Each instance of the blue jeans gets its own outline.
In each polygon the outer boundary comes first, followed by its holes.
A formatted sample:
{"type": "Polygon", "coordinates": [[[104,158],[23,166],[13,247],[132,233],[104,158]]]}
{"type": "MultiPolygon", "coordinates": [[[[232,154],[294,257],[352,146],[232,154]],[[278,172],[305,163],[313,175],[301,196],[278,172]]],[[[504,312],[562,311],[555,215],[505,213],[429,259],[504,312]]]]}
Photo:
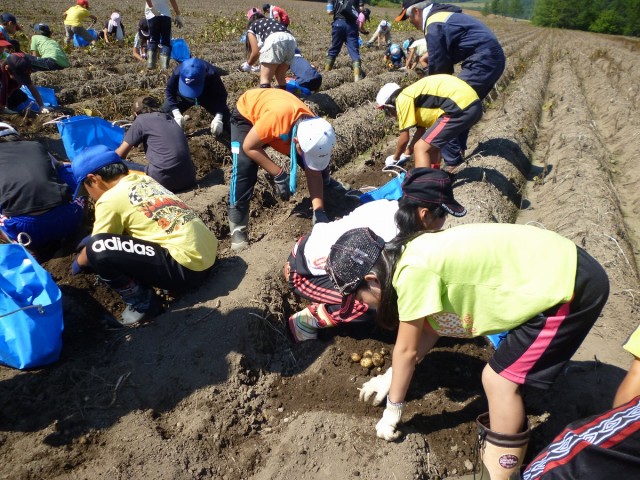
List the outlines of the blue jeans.
{"type": "Polygon", "coordinates": [[[328,51],[328,57],[337,57],[344,43],[346,43],[346,47],[352,61],[360,61],[359,46],[359,39],[358,28],[356,24],[349,24],[343,19],[336,19],[332,24],[332,44],[328,51]]]}

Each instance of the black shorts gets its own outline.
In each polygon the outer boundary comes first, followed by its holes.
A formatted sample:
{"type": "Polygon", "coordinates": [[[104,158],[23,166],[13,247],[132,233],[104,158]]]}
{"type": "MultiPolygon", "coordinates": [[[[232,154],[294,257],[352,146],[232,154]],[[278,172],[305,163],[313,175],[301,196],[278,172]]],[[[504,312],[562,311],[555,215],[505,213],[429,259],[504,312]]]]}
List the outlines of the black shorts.
{"type": "Polygon", "coordinates": [[[456,138],[463,132],[468,130],[482,118],[482,103],[478,100],[472,103],[465,109],[461,112],[455,115],[443,115],[436,120],[432,126],[425,131],[421,138],[427,143],[441,149],[445,147],[449,141],[456,138]]]}
{"type": "Polygon", "coordinates": [[[568,303],[557,305],[548,310],[537,315],[522,325],[509,332],[489,362],[492,369],[501,376],[518,384],[525,384],[544,389],[549,387],[579,347],[602,311],[609,294],[609,282],[606,273],[600,264],[582,249],[577,246],[577,271],[573,299],[568,303]]]}

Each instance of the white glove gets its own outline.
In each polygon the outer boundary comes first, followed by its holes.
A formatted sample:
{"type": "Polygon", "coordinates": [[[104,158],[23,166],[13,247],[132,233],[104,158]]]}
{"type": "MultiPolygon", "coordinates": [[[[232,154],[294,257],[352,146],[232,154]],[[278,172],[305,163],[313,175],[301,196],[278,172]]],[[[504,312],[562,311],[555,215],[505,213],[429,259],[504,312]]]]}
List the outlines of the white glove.
{"type": "Polygon", "coordinates": [[[211,132],[214,137],[218,137],[223,131],[223,118],[222,114],[218,113],[214,117],[211,123],[211,132]]]}
{"type": "Polygon", "coordinates": [[[50,112],[50,110],[49,109],[45,107],[41,107],[40,109],[40,113],[43,114],[49,114],[50,112]]]}
{"type": "Polygon", "coordinates": [[[395,441],[400,437],[401,431],[397,429],[404,407],[404,403],[392,404],[387,400],[387,406],[382,417],[376,425],[376,429],[377,437],[389,441],[395,441]]]}
{"type": "Polygon", "coordinates": [[[408,161],[411,157],[410,155],[401,154],[398,160],[395,159],[393,154],[388,156],[385,160],[385,166],[392,166],[396,165],[401,166],[408,161]]]}
{"type": "Polygon", "coordinates": [[[247,62],[245,62],[241,65],[240,69],[244,72],[249,72],[252,70],[252,66],[247,62]]]}
{"type": "Polygon", "coordinates": [[[381,404],[386,398],[389,392],[391,386],[392,370],[391,366],[383,375],[379,375],[364,383],[360,389],[359,400],[361,401],[368,402],[373,398],[372,405],[377,406],[381,404]]]}
{"type": "Polygon", "coordinates": [[[172,112],[174,119],[178,125],[182,128],[184,128],[184,118],[179,109],[173,109],[172,112]]]}
{"type": "Polygon", "coordinates": [[[174,24],[178,29],[183,28],[184,24],[184,21],[182,16],[178,15],[174,18],[174,24]]]}
{"type": "Polygon", "coordinates": [[[259,65],[252,66],[251,69],[252,72],[259,72],[260,70],[260,65],[258,64],[259,65]]]}

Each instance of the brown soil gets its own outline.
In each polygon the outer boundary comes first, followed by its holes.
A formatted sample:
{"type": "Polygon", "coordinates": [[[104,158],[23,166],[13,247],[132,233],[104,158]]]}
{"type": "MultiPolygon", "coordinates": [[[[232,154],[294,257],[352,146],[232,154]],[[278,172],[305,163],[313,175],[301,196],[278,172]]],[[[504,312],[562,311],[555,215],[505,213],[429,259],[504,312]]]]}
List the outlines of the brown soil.
{"type": "MultiPolygon", "coordinates": [[[[47,368],[25,372],[0,367],[0,479],[102,478],[155,479],[219,478],[223,479],[352,478],[439,479],[467,473],[474,459],[475,417],[487,409],[479,374],[493,351],[483,340],[465,341],[442,340],[417,369],[410,389],[401,442],[387,443],[375,437],[374,426],[382,410],[357,401],[359,387],[371,374],[350,361],[350,352],[393,347],[394,336],[369,324],[323,332],[320,341],[295,345],[287,338],[286,317],[305,304],[291,293],[279,273],[295,240],[310,229],[310,203],[304,186],[289,202],[278,202],[272,185],[261,175],[253,202],[249,249],[236,256],[230,251],[226,213],[231,159],[226,145],[210,137],[208,113],[192,109],[186,128],[200,186],[182,196],[220,238],[219,260],[211,276],[199,289],[170,302],[168,311],[150,323],[129,330],[110,327],[123,306],[115,294],[88,275],[70,276],[71,245],[44,263],[63,291],[65,325],[62,359],[47,368]]],[[[508,53],[507,71],[486,103],[484,119],[472,130],[468,160],[455,179],[456,196],[471,212],[459,222],[527,222],[559,232],[585,248],[607,268],[613,290],[603,315],[556,385],[548,392],[524,392],[533,432],[530,455],[542,448],[567,422],[606,409],[630,359],[620,345],[638,321],[637,259],[640,234],[637,154],[639,147],[638,40],[539,29],[522,22],[487,18],[508,53]]],[[[378,87],[387,81],[412,82],[414,77],[384,71],[381,51],[362,51],[368,79],[354,86],[346,53],[338,58],[335,71],[327,74],[324,90],[309,99],[309,104],[330,118],[340,140],[332,159],[333,175],[357,188],[384,183],[389,177],[379,171],[393,144],[393,125],[371,107],[378,87]]],[[[33,74],[35,83],[54,87],[66,113],[81,113],[86,108],[113,120],[128,116],[132,98],[147,90],[162,98],[166,72],[147,73],[130,55],[130,48],[107,47],[93,52],[71,52],[72,68],[53,74],[33,74]]],[[[256,85],[256,75],[234,72],[244,58],[238,30],[219,42],[226,32],[214,30],[219,16],[238,17],[245,8],[226,0],[207,10],[193,0],[179,0],[187,23],[183,32],[194,54],[217,64],[230,74],[223,76],[232,103],[247,88],[256,85]]],[[[293,18],[292,29],[308,59],[322,66],[331,35],[322,3],[282,1],[293,18]]],[[[23,24],[47,20],[60,39],[59,16],[69,3],[55,0],[45,6],[31,0],[13,9],[23,24]]],[[[54,126],[42,126],[43,119],[8,119],[30,138],[42,139],[57,156],[65,155],[54,126]]],[[[127,0],[121,9],[128,28],[142,15],[138,3],[127,0]]],[[[353,206],[331,200],[327,211],[333,219],[347,213],[353,206]]],[[[371,25],[394,14],[396,10],[375,9],[371,25]]],[[[102,22],[110,13],[104,5],[93,6],[102,22]]],[[[408,30],[393,32],[394,42],[418,32],[408,30]]]]}

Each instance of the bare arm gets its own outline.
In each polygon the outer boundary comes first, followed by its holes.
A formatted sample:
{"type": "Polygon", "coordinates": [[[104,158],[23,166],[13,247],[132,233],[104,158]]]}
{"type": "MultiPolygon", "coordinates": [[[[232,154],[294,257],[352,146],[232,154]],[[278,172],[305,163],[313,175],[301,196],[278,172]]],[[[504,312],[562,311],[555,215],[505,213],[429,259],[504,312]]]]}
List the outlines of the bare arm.
{"type": "Polygon", "coordinates": [[[409,130],[405,130],[400,132],[397,143],[396,149],[394,153],[394,159],[397,160],[401,157],[399,156],[404,153],[407,148],[410,138],[409,130]]]}
{"type": "Polygon", "coordinates": [[[177,4],[176,0],[170,0],[170,3],[174,12],[177,16],[179,16],[181,15],[180,10],[177,4]]]}
{"type": "Polygon", "coordinates": [[[281,168],[271,160],[264,150],[263,146],[264,144],[262,140],[258,135],[254,126],[246,136],[242,146],[243,149],[246,154],[251,160],[264,169],[273,176],[277,176],[280,172],[281,168]]]}
{"type": "Polygon", "coordinates": [[[635,357],[628,372],[619,387],[615,395],[613,407],[617,407],[627,402],[640,394],[640,358],[635,357]]]}
{"type": "Polygon", "coordinates": [[[247,62],[250,65],[254,65],[259,59],[259,50],[257,38],[255,34],[248,32],[247,34],[247,38],[249,42],[250,50],[248,55],[247,62]]]}
{"type": "Polygon", "coordinates": [[[322,173],[319,171],[314,171],[309,169],[305,169],[305,173],[306,177],[313,210],[316,210],[320,208],[324,208],[323,199],[323,184],[322,173]]]}
{"type": "Polygon", "coordinates": [[[133,47],[133,57],[140,61],[144,61],[144,59],[141,55],[141,53],[140,48],[136,47],[133,47]]]}
{"type": "Polygon", "coordinates": [[[41,97],[39,92],[36,87],[32,84],[28,86],[28,88],[39,107],[44,107],[44,105],[41,97]]]}
{"type": "Polygon", "coordinates": [[[426,130],[424,127],[417,127],[415,132],[410,143],[407,145],[405,153],[409,155],[413,154],[413,150],[415,145],[417,141],[419,141],[424,134],[426,130]]]}
{"type": "Polygon", "coordinates": [[[123,141],[121,145],[115,150],[115,152],[120,158],[125,159],[130,151],[132,150],[133,146],[127,143],[128,142],[123,141]]]}
{"type": "Polygon", "coordinates": [[[417,360],[421,342],[424,323],[424,319],[420,319],[414,321],[400,322],[396,343],[393,352],[393,369],[391,385],[389,393],[389,399],[395,403],[400,403],[404,401],[412,378],[417,360]]]}

